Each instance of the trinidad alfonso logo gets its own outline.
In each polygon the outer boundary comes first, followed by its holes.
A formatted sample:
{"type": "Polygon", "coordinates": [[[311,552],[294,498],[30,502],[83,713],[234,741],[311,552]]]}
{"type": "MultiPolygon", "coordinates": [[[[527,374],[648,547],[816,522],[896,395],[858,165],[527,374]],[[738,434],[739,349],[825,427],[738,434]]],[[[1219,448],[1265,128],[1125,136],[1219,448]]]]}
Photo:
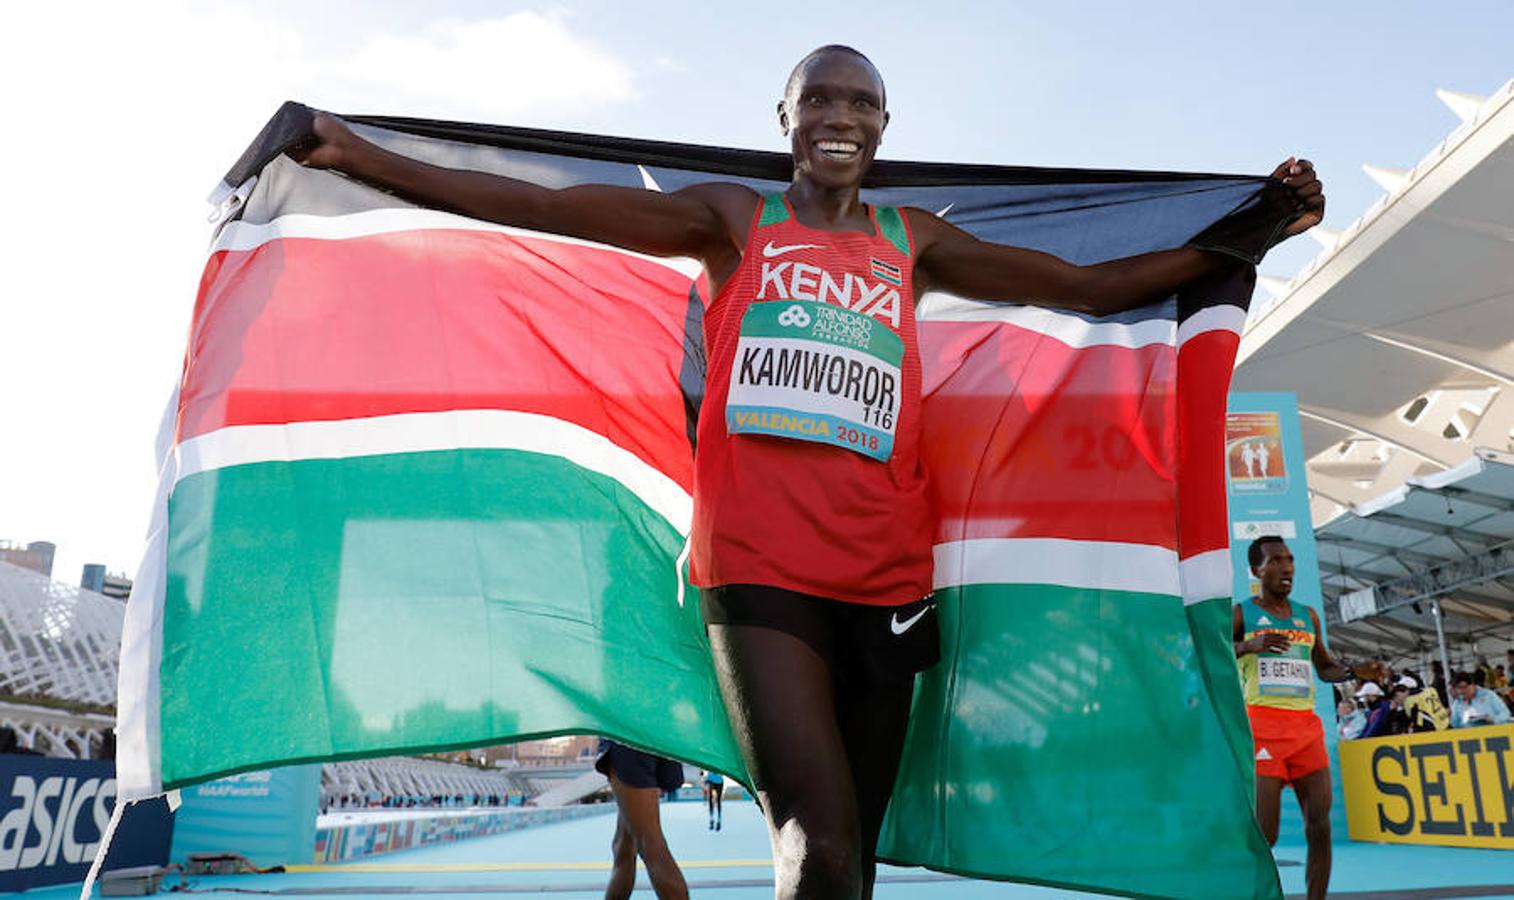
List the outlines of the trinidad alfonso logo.
{"type": "Polygon", "coordinates": [[[780,325],[801,328],[808,326],[812,320],[811,315],[800,305],[794,304],[778,315],[777,320],[780,325]]]}

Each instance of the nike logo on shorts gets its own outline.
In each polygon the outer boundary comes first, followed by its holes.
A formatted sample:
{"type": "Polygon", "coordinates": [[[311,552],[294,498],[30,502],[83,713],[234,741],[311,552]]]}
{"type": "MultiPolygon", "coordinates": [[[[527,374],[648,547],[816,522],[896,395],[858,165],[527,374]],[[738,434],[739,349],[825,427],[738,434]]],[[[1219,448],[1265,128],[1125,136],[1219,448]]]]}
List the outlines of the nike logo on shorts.
{"type": "Polygon", "coordinates": [[[807,244],[783,245],[775,245],[772,241],[768,241],[762,249],[762,254],[764,258],[770,258],[782,255],[796,250],[805,249],[823,249],[823,245],[807,244]]]}
{"type": "Polygon", "coordinates": [[[890,630],[895,635],[903,635],[927,614],[935,608],[935,604],[931,604],[908,618],[900,621],[897,611],[890,617],[890,630]]]}

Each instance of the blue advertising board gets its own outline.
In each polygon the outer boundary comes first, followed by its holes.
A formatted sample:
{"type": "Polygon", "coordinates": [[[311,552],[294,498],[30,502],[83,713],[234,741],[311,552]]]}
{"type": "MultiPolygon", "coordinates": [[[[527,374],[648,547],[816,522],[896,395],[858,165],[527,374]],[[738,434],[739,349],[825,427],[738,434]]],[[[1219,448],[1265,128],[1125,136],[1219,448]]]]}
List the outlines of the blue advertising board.
{"type": "Polygon", "coordinates": [[[320,764],[306,764],[240,774],[182,789],[171,858],[181,864],[193,853],[233,853],[243,855],[259,867],[311,863],[314,857],[321,770],[320,764]]]}
{"type": "MultiPolygon", "coordinates": [[[[1306,465],[1295,395],[1291,393],[1231,393],[1228,398],[1225,449],[1234,601],[1257,595],[1259,586],[1248,565],[1247,550],[1253,539],[1274,534],[1285,539],[1296,561],[1291,602],[1315,609],[1324,635],[1325,619],[1318,560],[1306,475],[1306,465]]],[[[1338,773],[1336,714],[1331,686],[1316,682],[1315,709],[1325,726],[1326,744],[1338,773]]],[[[1336,778],[1334,812],[1343,829],[1340,779],[1336,778]]],[[[1283,809],[1291,811],[1295,805],[1284,802],[1283,809]]]]}
{"type": "MultiPolygon", "coordinates": [[[[55,759],[36,756],[0,754],[0,891],[11,892],[49,885],[82,882],[95,856],[116,803],[115,763],[107,761],[55,759]]],[[[172,832],[172,818],[164,799],[129,805],[109,849],[103,868],[107,870],[146,865],[166,865],[172,832]]]]}

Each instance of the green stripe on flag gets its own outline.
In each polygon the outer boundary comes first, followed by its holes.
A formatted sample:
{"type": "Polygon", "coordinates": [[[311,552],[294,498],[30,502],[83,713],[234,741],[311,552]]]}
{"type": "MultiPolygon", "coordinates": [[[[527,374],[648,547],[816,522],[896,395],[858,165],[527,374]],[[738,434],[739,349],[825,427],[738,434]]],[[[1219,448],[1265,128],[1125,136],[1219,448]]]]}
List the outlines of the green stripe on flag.
{"type": "Polygon", "coordinates": [[[1189,615],[1208,621],[1208,610],[1187,613],[1179,597],[1037,585],[973,585],[939,590],[944,662],[928,672],[919,690],[901,772],[879,849],[885,857],[908,865],[930,860],[949,871],[981,876],[1013,870],[1017,880],[1130,894],[1177,897],[1280,897],[1276,871],[1250,812],[1250,782],[1234,762],[1232,725],[1216,718],[1203,658],[1214,649],[1196,650],[1189,615]]]}
{"type": "Polygon", "coordinates": [[[513,737],[577,731],[606,733],[635,745],[683,747],[690,762],[735,773],[742,770],[722,713],[693,591],[678,605],[675,560],[684,543],[676,530],[617,482],[553,456],[519,451],[474,449],[241,465],[194,475],[179,482],[171,499],[162,671],[163,779],[169,787],[271,763],[479,745],[513,737]]]}

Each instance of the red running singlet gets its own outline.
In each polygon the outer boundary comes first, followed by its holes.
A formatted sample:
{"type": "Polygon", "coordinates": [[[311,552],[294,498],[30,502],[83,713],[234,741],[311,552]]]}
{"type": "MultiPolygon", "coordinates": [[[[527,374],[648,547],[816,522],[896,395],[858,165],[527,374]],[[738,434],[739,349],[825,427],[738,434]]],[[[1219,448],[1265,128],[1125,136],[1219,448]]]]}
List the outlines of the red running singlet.
{"type": "Polygon", "coordinates": [[[698,587],[757,583],[859,604],[895,605],[917,600],[932,590],[932,523],[919,451],[921,373],[912,290],[912,239],[903,215],[895,208],[870,209],[874,233],[821,231],[800,224],[782,194],[772,194],[760,202],[739,266],[706,310],[707,385],[697,433],[690,574],[698,587]]]}

